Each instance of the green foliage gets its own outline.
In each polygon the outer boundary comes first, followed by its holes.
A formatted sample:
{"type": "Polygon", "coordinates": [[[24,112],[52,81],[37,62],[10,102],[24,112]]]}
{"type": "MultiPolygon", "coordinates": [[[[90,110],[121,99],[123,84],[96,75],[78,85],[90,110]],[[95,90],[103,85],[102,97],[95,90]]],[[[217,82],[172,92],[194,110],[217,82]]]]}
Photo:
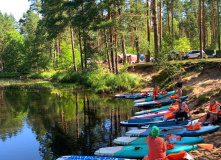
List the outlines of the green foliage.
{"type": "Polygon", "coordinates": [[[5,46],[4,54],[2,55],[3,61],[4,59],[5,65],[4,70],[8,72],[20,72],[24,71],[24,58],[25,56],[23,52],[24,50],[24,38],[18,33],[20,32],[15,31],[11,31],[6,33],[6,36],[3,42],[5,46]]]}
{"type": "MultiPolygon", "coordinates": [[[[61,70],[65,69],[66,70],[70,70],[68,69],[72,68],[73,64],[73,56],[72,49],[71,45],[66,44],[68,43],[63,42],[61,47],[62,51],[62,52],[59,57],[57,61],[57,68],[61,70]]],[[[75,53],[76,63],[79,67],[81,62],[80,59],[80,52],[76,49],[75,48],[75,53]]]]}
{"type": "Polygon", "coordinates": [[[132,76],[127,73],[122,72],[116,75],[112,73],[105,73],[104,71],[96,70],[95,71],[89,70],[91,71],[77,72],[69,72],[69,73],[64,71],[54,72],[45,72],[33,74],[30,75],[31,78],[41,78],[41,79],[54,81],[66,83],[74,83],[86,88],[90,88],[96,92],[97,93],[108,93],[118,91],[129,91],[135,88],[139,88],[139,78],[136,76],[132,76]]]}
{"type": "Polygon", "coordinates": [[[194,89],[194,86],[188,86],[184,88],[183,91],[187,91],[185,92],[190,91],[194,89]]]}
{"type": "Polygon", "coordinates": [[[198,104],[202,104],[202,103],[207,101],[211,98],[207,95],[200,95],[198,98],[198,104]]]}
{"type": "Polygon", "coordinates": [[[184,38],[180,38],[176,41],[174,43],[174,49],[175,51],[188,52],[192,49],[191,48],[189,40],[185,37],[184,38]]]}
{"type": "Polygon", "coordinates": [[[180,72],[182,69],[182,65],[179,63],[175,64],[172,64],[164,66],[160,72],[159,71],[158,75],[153,76],[152,78],[153,83],[158,85],[162,88],[166,88],[170,87],[173,83],[174,78],[177,78],[177,72],[180,72]]]}

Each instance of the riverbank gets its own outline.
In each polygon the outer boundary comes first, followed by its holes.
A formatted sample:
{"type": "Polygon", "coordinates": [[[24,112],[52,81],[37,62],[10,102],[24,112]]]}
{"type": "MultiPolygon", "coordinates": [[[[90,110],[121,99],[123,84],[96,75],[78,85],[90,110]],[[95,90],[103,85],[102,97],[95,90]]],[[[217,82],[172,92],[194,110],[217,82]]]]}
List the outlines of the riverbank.
{"type": "MultiPolygon", "coordinates": [[[[183,64],[178,71],[182,72],[183,82],[183,94],[189,96],[187,102],[188,106],[190,107],[192,118],[198,117],[204,115],[208,109],[209,103],[209,99],[212,98],[216,100],[221,105],[221,61],[214,62],[200,61],[202,62],[186,63],[183,64]]],[[[153,71],[152,66],[139,65],[128,67],[131,74],[139,75],[149,83],[143,86],[142,91],[151,90],[154,83],[154,79],[155,77],[155,82],[163,88],[170,89],[175,89],[175,82],[173,82],[174,72],[175,71],[169,72],[164,71],[171,67],[169,65],[167,69],[157,71],[153,71]],[[161,82],[156,80],[160,79],[161,82]],[[167,77],[164,80],[163,77],[167,77]]],[[[221,134],[221,130],[219,130],[212,134],[203,135],[204,141],[206,143],[210,143],[214,145],[213,150],[207,150],[199,148],[190,152],[191,155],[197,160],[214,160],[221,159],[221,154],[220,156],[221,148],[221,143],[220,138],[221,134]]],[[[220,126],[221,128],[221,124],[217,124],[220,126]]]]}

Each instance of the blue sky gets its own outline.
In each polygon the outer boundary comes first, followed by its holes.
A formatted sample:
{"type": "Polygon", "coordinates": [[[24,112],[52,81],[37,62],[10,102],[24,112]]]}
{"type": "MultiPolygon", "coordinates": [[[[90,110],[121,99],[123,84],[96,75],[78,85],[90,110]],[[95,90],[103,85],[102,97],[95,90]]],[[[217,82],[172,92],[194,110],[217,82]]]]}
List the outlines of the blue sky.
{"type": "Polygon", "coordinates": [[[27,1],[29,0],[0,0],[0,10],[2,13],[2,14],[6,13],[8,14],[12,14],[14,16],[17,21],[22,17],[23,13],[25,13],[29,8],[30,2],[27,1]]]}

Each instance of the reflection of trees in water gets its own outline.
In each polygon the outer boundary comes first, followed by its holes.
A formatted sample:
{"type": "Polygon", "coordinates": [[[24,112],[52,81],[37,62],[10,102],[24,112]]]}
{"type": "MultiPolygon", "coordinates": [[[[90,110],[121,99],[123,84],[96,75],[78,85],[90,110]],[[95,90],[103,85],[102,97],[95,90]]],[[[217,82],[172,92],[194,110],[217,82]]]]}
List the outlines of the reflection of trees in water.
{"type": "MultiPolygon", "coordinates": [[[[18,88],[12,88],[5,91],[4,96],[0,95],[1,99],[4,98],[6,104],[0,106],[0,114],[5,114],[5,119],[9,121],[21,113],[20,120],[17,120],[16,127],[21,127],[22,121],[27,114],[27,123],[32,127],[32,131],[36,134],[37,139],[40,144],[39,151],[43,159],[54,159],[60,156],[73,154],[78,155],[93,155],[94,151],[101,147],[111,146],[113,139],[124,134],[126,130],[120,127],[119,122],[128,118],[130,114],[130,108],[133,107],[133,102],[129,100],[121,100],[102,98],[98,97],[98,95],[88,94],[66,90],[61,90],[42,88],[16,87],[18,88]],[[3,112],[6,106],[8,115],[3,112]],[[10,114],[14,108],[15,114],[10,114]]],[[[1,118],[1,126],[4,120],[1,118]]],[[[18,132],[18,129],[14,130],[18,132]]]]}
{"type": "Polygon", "coordinates": [[[11,96],[12,94],[10,89],[2,88],[0,88],[0,139],[2,139],[2,141],[6,141],[7,139],[17,135],[21,130],[23,126],[23,121],[27,114],[28,113],[27,108],[24,108],[22,104],[18,103],[16,103],[18,99],[23,97],[16,94],[18,96],[14,98],[11,96]]]}

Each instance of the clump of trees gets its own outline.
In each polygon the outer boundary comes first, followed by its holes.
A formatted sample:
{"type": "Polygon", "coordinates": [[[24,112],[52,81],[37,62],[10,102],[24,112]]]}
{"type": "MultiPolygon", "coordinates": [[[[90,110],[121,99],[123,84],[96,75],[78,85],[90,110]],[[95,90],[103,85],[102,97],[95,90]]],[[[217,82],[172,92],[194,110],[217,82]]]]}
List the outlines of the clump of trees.
{"type": "Polygon", "coordinates": [[[126,63],[126,53],[137,54],[139,64],[139,54],[143,54],[148,55],[148,60],[154,56],[157,62],[164,59],[174,50],[186,52],[192,49],[220,49],[219,5],[218,1],[212,0],[207,1],[203,0],[196,1],[194,0],[55,0],[30,0],[31,4],[30,8],[17,23],[13,16],[0,13],[0,67],[9,72],[26,72],[42,70],[66,70],[83,71],[88,69],[87,59],[90,58],[102,61],[107,59],[109,71],[114,73],[118,73],[118,54],[123,54],[123,63],[126,63]]]}

